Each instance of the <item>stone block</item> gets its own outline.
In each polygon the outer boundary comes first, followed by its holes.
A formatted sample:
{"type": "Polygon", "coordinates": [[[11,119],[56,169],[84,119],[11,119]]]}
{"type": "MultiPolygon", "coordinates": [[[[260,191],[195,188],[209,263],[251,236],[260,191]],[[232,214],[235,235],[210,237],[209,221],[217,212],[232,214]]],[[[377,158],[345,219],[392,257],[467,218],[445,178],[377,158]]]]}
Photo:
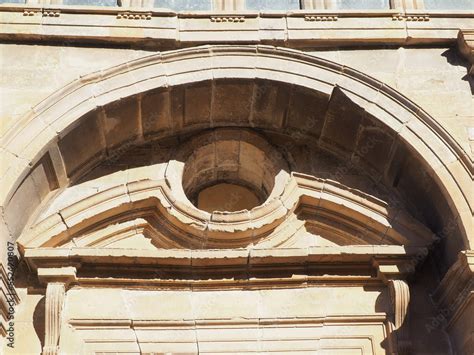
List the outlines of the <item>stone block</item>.
{"type": "Polygon", "coordinates": [[[192,292],[192,302],[194,313],[194,317],[198,319],[224,319],[253,318],[258,313],[259,303],[259,298],[257,293],[253,292],[246,292],[227,290],[229,291],[217,292],[192,292]]]}
{"type": "Polygon", "coordinates": [[[147,136],[162,132],[170,128],[171,128],[171,122],[172,118],[170,114],[170,95],[168,90],[162,89],[148,92],[143,95],[141,99],[141,115],[143,131],[144,136],[147,136]]]}
{"type": "Polygon", "coordinates": [[[331,146],[333,150],[344,156],[350,155],[354,150],[356,145],[359,127],[365,115],[365,111],[348,98],[340,89],[336,87],[333,92],[328,107],[325,120],[320,139],[321,144],[331,146]]]}
{"type": "Polygon", "coordinates": [[[235,126],[248,123],[250,116],[254,86],[252,82],[236,80],[216,80],[213,94],[211,112],[212,121],[215,126],[227,124],[225,125],[235,126]]]}
{"type": "Polygon", "coordinates": [[[215,143],[216,155],[216,163],[218,167],[229,166],[238,166],[239,160],[240,146],[239,141],[235,140],[233,141],[219,141],[215,143]]]}
{"type": "Polygon", "coordinates": [[[172,129],[180,129],[184,126],[185,116],[185,86],[177,86],[171,88],[169,93],[170,97],[170,115],[171,125],[172,129]]]}
{"type": "Polygon", "coordinates": [[[109,149],[114,148],[126,142],[134,140],[140,135],[141,135],[139,111],[139,101],[133,97],[131,98],[127,98],[111,104],[105,107],[105,115],[101,117],[107,146],[109,149]]]}
{"type": "Polygon", "coordinates": [[[122,297],[132,320],[176,320],[193,319],[192,293],[188,291],[163,291],[165,292],[149,291],[145,292],[128,290],[122,292],[122,297]]]}
{"type": "Polygon", "coordinates": [[[41,203],[42,197],[39,192],[31,175],[24,179],[23,181],[7,204],[4,209],[4,217],[7,224],[12,235],[15,240],[19,236],[31,215],[41,203]]]}
{"type": "Polygon", "coordinates": [[[365,117],[363,121],[359,132],[355,150],[355,155],[362,163],[367,165],[374,172],[379,175],[384,173],[388,163],[388,158],[391,154],[394,142],[394,134],[380,124],[374,124],[375,120],[367,117],[365,117]]]}
{"type": "Polygon", "coordinates": [[[255,86],[254,101],[251,122],[256,125],[276,129],[281,128],[285,118],[285,114],[289,102],[290,92],[290,87],[284,84],[274,83],[261,80],[257,80],[255,86]]]}
{"type": "Polygon", "coordinates": [[[66,306],[64,310],[65,319],[81,319],[85,313],[88,319],[93,319],[97,320],[106,319],[131,319],[130,309],[127,304],[127,298],[124,297],[124,291],[117,289],[98,288],[90,289],[85,289],[79,288],[68,290],[66,298],[66,306]],[[103,302],[104,299],[108,299],[106,303],[103,302]]]}
{"type": "Polygon", "coordinates": [[[210,122],[211,108],[211,97],[212,87],[210,81],[193,84],[185,88],[185,112],[184,116],[185,122],[183,123],[187,126],[198,124],[206,124],[210,122]]]}
{"type": "Polygon", "coordinates": [[[60,139],[58,143],[68,176],[70,177],[87,163],[94,159],[101,157],[105,154],[105,144],[103,136],[102,128],[98,111],[94,111],[82,118],[78,125],[60,139]],[[84,136],[87,140],[87,143],[84,142],[84,136]]]}
{"type": "Polygon", "coordinates": [[[328,107],[329,97],[322,94],[317,94],[304,89],[305,88],[294,87],[291,94],[286,121],[286,128],[291,128],[303,132],[303,134],[318,137],[320,136],[324,122],[326,111],[328,107]]]}

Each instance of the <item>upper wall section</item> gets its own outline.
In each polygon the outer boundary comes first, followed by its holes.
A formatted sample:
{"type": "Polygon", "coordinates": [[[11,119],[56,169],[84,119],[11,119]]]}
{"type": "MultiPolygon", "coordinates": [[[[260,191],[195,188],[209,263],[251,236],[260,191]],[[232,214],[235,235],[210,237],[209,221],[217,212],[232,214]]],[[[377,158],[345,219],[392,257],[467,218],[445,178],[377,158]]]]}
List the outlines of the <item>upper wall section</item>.
{"type": "Polygon", "coordinates": [[[459,29],[474,28],[474,9],[473,0],[450,1],[446,0],[414,0],[410,1],[392,0],[348,1],[338,0],[302,1],[300,6],[296,0],[261,1],[253,0],[242,1],[206,0],[195,1],[161,0],[118,0],[118,7],[114,0],[47,0],[41,1],[31,0],[26,3],[16,4],[6,3],[0,4],[0,39],[6,40],[62,41],[88,43],[109,43],[159,49],[172,49],[178,47],[223,43],[268,44],[293,47],[316,47],[365,45],[444,44],[455,42],[459,29]]]}
{"type": "MultiPolygon", "coordinates": [[[[305,53],[330,60],[345,66],[349,66],[374,77],[408,97],[424,109],[442,125],[456,140],[467,154],[474,155],[474,103],[466,67],[455,49],[439,48],[412,48],[366,49],[352,49],[318,50],[305,53]],[[468,135],[472,130],[472,138],[468,135]]],[[[3,44],[0,48],[2,62],[1,73],[2,82],[0,113],[1,120],[0,137],[4,135],[28,110],[70,82],[92,72],[97,72],[118,64],[150,55],[149,51],[112,48],[93,48],[69,46],[46,46],[3,44]]]]}
{"type": "MultiPolygon", "coordinates": [[[[2,200],[10,216],[26,215],[17,213],[22,204],[21,199],[26,196],[28,205],[32,206],[27,183],[34,182],[25,178],[38,166],[49,172],[54,172],[55,176],[45,177],[44,191],[67,185],[66,173],[70,175],[66,166],[62,166],[61,151],[57,140],[73,142],[71,132],[77,132],[78,141],[91,136],[73,130],[91,113],[141,95],[150,90],[196,84],[204,81],[245,79],[270,80],[307,89],[317,96],[330,97],[334,110],[327,109],[325,117],[331,117],[330,124],[324,126],[323,145],[337,147],[339,143],[347,144],[344,137],[338,134],[338,126],[357,128],[362,115],[371,115],[380,123],[386,125],[391,133],[407,144],[407,152],[400,151],[400,157],[413,156],[413,164],[407,166],[406,171],[413,172],[425,171],[433,177],[445,198],[443,203],[435,204],[452,208],[454,224],[458,224],[461,238],[467,245],[472,239],[472,210],[470,196],[472,169],[472,160],[442,127],[423,110],[391,88],[362,73],[341,65],[293,50],[262,46],[205,46],[196,48],[160,53],[122,64],[110,69],[84,76],[56,92],[16,122],[14,126],[2,137],[1,144],[5,151],[2,156],[5,160],[2,183],[6,188],[2,191],[2,200]],[[342,104],[344,96],[350,100],[352,109],[342,104]],[[348,110],[345,115],[339,111],[348,110]],[[347,115],[351,111],[355,116],[347,115]]],[[[227,117],[231,122],[222,121],[221,126],[227,125],[260,128],[249,121],[248,110],[237,110],[243,115],[236,117],[227,117]]],[[[218,120],[213,116],[207,115],[202,123],[186,125],[188,131],[192,125],[207,128],[218,120]]],[[[91,145],[84,143],[72,148],[86,148],[93,156],[103,148],[97,150],[91,145]]],[[[144,123],[135,127],[128,132],[143,132],[136,137],[143,137],[144,123]]],[[[115,142],[125,137],[114,136],[110,131],[111,147],[116,146],[115,142]]],[[[406,181],[407,186],[412,186],[423,179],[415,177],[406,181]]],[[[18,222],[15,229],[20,232],[22,225],[18,222]]],[[[227,95],[227,102],[232,102],[233,96],[227,95]]],[[[130,107],[137,107],[135,99],[130,107]]],[[[133,125],[133,120],[125,121],[133,125]]],[[[95,137],[99,134],[93,129],[95,137]]]]}

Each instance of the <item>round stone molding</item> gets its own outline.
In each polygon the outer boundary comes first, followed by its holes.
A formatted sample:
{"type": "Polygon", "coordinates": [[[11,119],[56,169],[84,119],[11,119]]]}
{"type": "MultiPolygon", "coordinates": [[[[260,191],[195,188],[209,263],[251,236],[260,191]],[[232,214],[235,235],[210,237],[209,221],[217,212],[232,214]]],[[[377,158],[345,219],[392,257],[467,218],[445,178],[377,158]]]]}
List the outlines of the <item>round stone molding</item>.
{"type": "MultiPolygon", "coordinates": [[[[290,175],[289,165],[281,153],[277,150],[260,135],[249,130],[235,129],[216,129],[194,137],[179,147],[172,162],[168,167],[166,177],[170,184],[173,193],[176,198],[191,207],[195,204],[199,193],[205,189],[221,183],[225,183],[239,185],[247,188],[255,194],[261,203],[267,202],[281,195],[290,175]]],[[[231,213],[245,213],[245,211],[228,212],[230,208],[225,207],[218,211],[224,214],[231,213]]]]}

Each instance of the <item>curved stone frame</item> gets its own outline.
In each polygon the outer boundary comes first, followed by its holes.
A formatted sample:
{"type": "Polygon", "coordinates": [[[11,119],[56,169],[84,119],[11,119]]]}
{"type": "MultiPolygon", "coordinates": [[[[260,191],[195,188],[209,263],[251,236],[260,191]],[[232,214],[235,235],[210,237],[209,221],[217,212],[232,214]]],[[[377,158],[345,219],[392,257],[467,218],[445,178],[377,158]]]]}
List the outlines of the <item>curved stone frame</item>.
{"type": "MultiPolygon", "coordinates": [[[[314,223],[323,231],[327,222],[335,232],[348,239],[359,238],[368,244],[403,245],[413,247],[428,247],[437,239],[430,231],[414,218],[400,210],[395,210],[384,203],[362,192],[352,191],[339,183],[302,174],[293,173],[281,194],[268,202],[254,208],[250,211],[226,212],[205,212],[183,202],[175,194],[164,176],[162,180],[144,180],[129,182],[126,187],[119,185],[85,198],[45,218],[19,238],[18,242],[22,250],[34,248],[59,247],[67,241],[91,232],[97,232],[100,240],[121,233],[120,227],[107,229],[106,225],[115,222],[124,222],[137,217],[154,216],[161,221],[159,230],[173,236],[169,242],[181,240],[183,247],[188,245],[191,249],[244,247],[261,240],[267,241],[264,245],[277,247],[293,236],[294,230],[274,231],[292,215],[304,215],[303,220],[309,224],[314,223]],[[323,221],[313,222],[316,216],[323,217],[323,221]]],[[[145,224],[144,228],[154,229],[151,225],[145,224]]],[[[129,228],[126,222],[123,228],[126,232],[129,228]]]]}
{"type": "MultiPolygon", "coordinates": [[[[391,88],[376,80],[350,68],[297,51],[266,46],[205,46],[194,48],[160,53],[117,66],[107,70],[85,76],[64,87],[35,107],[2,137],[3,159],[9,162],[7,170],[3,172],[1,198],[4,207],[22,181],[46,151],[57,150],[56,141],[72,129],[80,118],[89,112],[108,103],[156,88],[215,79],[237,78],[248,79],[256,78],[290,83],[329,95],[337,88],[392,130],[424,164],[425,168],[437,183],[454,215],[465,245],[469,250],[469,242],[474,240],[472,224],[472,202],[469,198],[473,167],[472,160],[443,128],[423,110],[391,88]]],[[[60,160],[55,167],[57,174],[65,173],[60,160]]],[[[67,178],[57,179],[62,187],[67,184],[67,178]]],[[[3,170],[8,165],[2,164],[3,170]]]]}

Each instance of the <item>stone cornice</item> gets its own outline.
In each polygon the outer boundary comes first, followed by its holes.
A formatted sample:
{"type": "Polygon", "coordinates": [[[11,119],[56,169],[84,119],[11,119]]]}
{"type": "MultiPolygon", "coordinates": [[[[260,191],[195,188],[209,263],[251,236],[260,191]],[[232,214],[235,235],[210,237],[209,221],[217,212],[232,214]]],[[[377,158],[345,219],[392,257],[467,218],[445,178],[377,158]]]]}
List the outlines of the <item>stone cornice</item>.
{"type": "Polygon", "coordinates": [[[97,329],[97,327],[112,327],[119,328],[121,327],[138,329],[143,328],[149,329],[154,327],[161,328],[171,327],[174,328],[195,328],[199,326],[229,326],[233,328],[247,328],[250,326],[260,326],[281,327],[289,325],[313,325],[318,327],[322,324],[340,324],[344,322],[357,323],[367,323],[372,324],[386,321],[386,313],[380,312],[366,315],[358,314],[330,315],[322,315],[318,317],[307,317],[303,316],[283,318],[248,318],[226,319],[196,319],[188,320],[184,319],[168,320],[160,320],[138,319],[129,320],[121,319],[97,319],[93,318],[69,319],[68,323],[73,327],[77,329],[97,329]]]}
{"type": "Polygon", "coordinates": [[[374,284],[383,285],[386,279],[393,279],[394,273],[385,275],[376,269],[376,264],[395,265],[402,275],[407,275],[413,272],[417,261],[417,255],[424,253],[423,248],[410,248],[394,246],[352,246],[348,247],[321,247],[282,249],[218,250],[139,250],[76,248],[49,248],[29,249],[25,250],[25,258],[32,269],[37,271],[41,282],[64,282],[65,269],[74,271],[66,281],[72,285],[146,286],[153,288],[211,288],[228,287],[232,288],[253,287],[298,287],[310,284],[342,284],[359,285],[374,284]]]}
{"type": "Polygon", "coordinates": [[[65,41],[69,43],[104,43],[109,42],[119,45],[135,44],[134,46],[157,49],[185,47],[205,43],[258,43],[294,47],[325,47],[338,46],[426,44],[448,45],[455,42],[459,28],[472,28],[474,17],[473,11],[449,11],[405,10],[398,9],[361,11],[349,10],[310,10],[266,12],[249,11],[227,12],[177,12],[146,8],[107,7],[51,5],[52,6],[1,4],[0,11],[3,15],[0,21],[1,25],[0,38],[16,41],[30,40],[41,41],[65,41]],[[106,29],[122,29],[122,31],[110,31],[106,29]]]}

